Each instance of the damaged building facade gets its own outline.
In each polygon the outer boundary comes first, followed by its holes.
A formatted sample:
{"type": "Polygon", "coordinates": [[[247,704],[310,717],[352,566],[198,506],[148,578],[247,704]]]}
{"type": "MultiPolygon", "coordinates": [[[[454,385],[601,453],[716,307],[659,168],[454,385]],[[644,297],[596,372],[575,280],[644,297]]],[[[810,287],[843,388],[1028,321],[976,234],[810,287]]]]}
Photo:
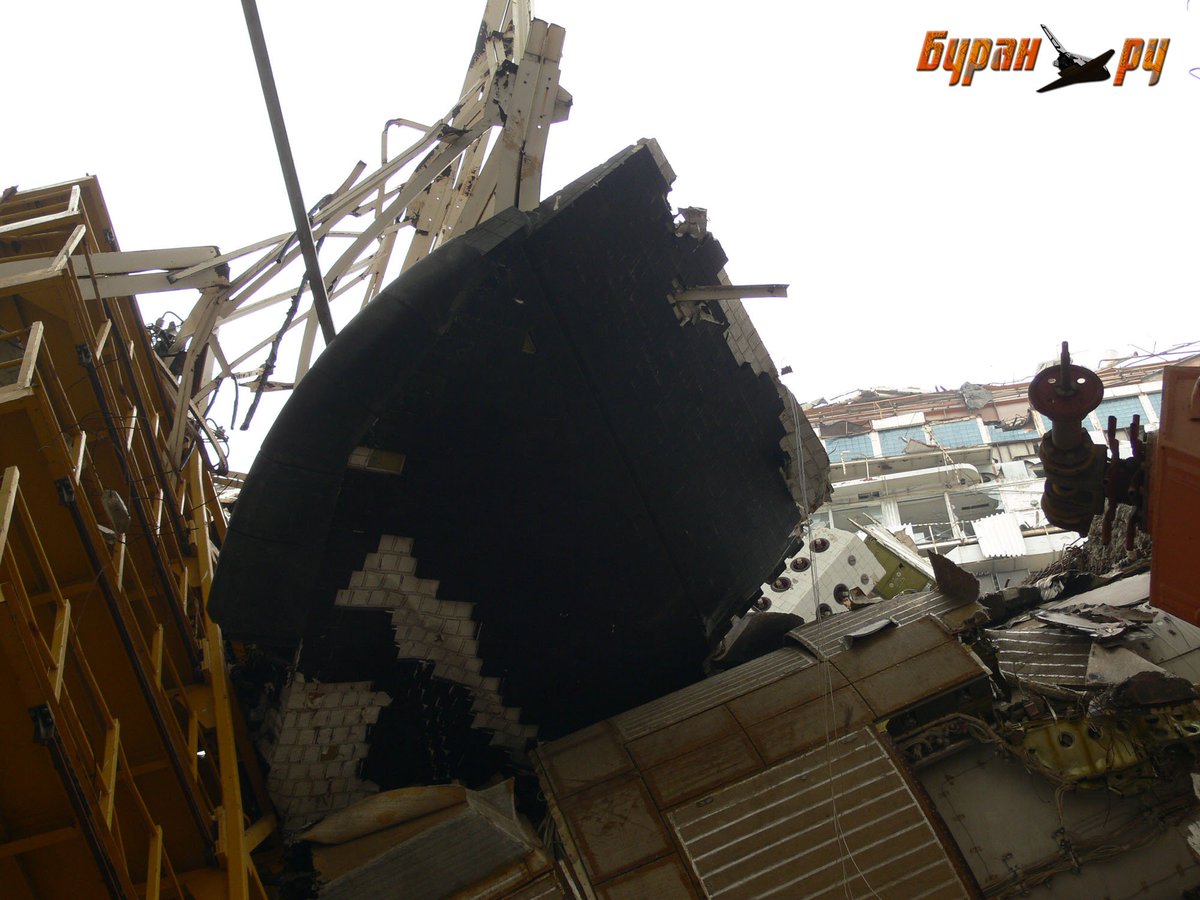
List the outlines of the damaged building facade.
{"type": "MultiPolygon", "coordinates": [[[[928,392],[879,388],[806,405],[806,414],[818,430],[831,462],[832,502],[816,513],[816,520],[850,532],[875,521],[891,532],[904,532],[919,552],[940,552],[981,578],[988,588],[1018,584],[1054,561],[1079,535],[1050,524],[1041,508],[1046,473],[1038,455],[1041,439],[1052,429],[1050,420],[1030,406],[1027,381],[1001,385],[964,385],[960,390],[928,392]]],[[[1104,386],[1104,399],[1084,420],[1085,430],[1094,444],[1105,445],[1107,416],[1118,418],[1117,438],[1123,458],[1131,456],[1128,429],[1135,414],[1145,432],[1157,431],[1162,411],[1162,359],[1131,358],[1104,360],[1097,373],[1104,386]]],[[[1166,358],[1181,358],[1200,352],[1200,346],[1184,344],[1166,358]]]]}

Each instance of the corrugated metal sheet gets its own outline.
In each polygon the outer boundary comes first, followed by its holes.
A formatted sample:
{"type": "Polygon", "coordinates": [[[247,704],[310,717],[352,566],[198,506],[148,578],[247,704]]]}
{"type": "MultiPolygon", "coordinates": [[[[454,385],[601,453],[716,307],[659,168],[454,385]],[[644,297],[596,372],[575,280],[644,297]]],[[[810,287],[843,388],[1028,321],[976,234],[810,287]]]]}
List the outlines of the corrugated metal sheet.
{"type": "Polygon", "coordinates": [[[1116,607],[1124,607],[1138,604],[1149,599],[1150,593],[1150,574],[1147,572],[1142,574],[1120,579],[1109,584],[1053,603],[1044,605],[1041,609],[1054,610],[1081,605],[1108,605],[1116,607]]]}
{"type": "Polygon", "coordinates": [[[563,892],[552,874],[548,874],[525,886],[516,892],[505,895],[505,900],[561,900],[566,896],[563,892]]]}
{"type": "Polygon", "coordinates": [[[650,863],[631,872],[597,886],[595,895],[601,900],[668,900],[672,898],[691,898],[697,895],[687,872],[677,856],[670,856],[650,863]]]}
{"type": "Polygon", "coordinates": [[[510,819],[470,792],[464,805],[340,845],[314,848],[314,864],[326,882],[320,889],[320,898],[331,900],[391,895],[400,884],[406,898],[436,900],[468,887],[523,860],[535,858],[538,840],[526,827],[510,819]],[[422,828],[422,823],[435,820],[434,824],[422,828]]]}
{"type": "Polygon", "coordinates": [[[985,630],[985,634],[996,648],[1001,673],[1016,680],[1053,687],[1082,688],[1087,684],[1086,677],[1092,639],[1084,635],[1065,633],[1038,627],[1019,630],[985,630]]]}
{"type": "Polygon", "coordinates": [[[875,621],[892,618],[903,626],[929,615],[941,615],[967,604],[935,591],[899,596],[873,605],[807,624],[789,632],[789,636],[816,650],[824,656],[831,656],[845,649],[843,639],[845,635],[875,621]]]}
{"type": "Polygon", "coordinates": [[[1018,518],[1013,513],[999,513],[994,515],[974,520],[971,524],[978,539],[981,553],[988,558],[1013,558],[1025,555],[1024,542],[1018,518]]]}
{"type": "Polygon", "coordinates": [[[869,896],[903,898],[931,897],[960,898],[970,894],[901,773],[870,730],[864,729],[723,789],[670,813],[668,820],[706,894],[712,897],[815,897],[869,896]]]}
{"type": "Polygon", "coordinates": [[[1132,643],[1130,648],[1171,673],[1188,679],[1194,683],[1200,683],[1200,628],[1186,621],[1162,612],[1155,621],[1148,626],[1149,637],[1132,643]]]}
{"type": "Polygon", "coordinates": [[[814,664],[814,660],[798,648],[784,648],[619,715],[611,720],[625,741],[630,741],[720,705],[757,687],[776,681],[789,674],[814,664]]]}

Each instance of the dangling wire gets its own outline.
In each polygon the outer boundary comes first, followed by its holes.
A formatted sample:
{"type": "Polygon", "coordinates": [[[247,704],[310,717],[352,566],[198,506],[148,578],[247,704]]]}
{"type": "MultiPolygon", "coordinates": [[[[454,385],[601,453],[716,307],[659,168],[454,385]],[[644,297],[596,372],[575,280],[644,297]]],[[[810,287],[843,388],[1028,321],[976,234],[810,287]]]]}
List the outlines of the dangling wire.
{"type": "MultiPolygon", "coordinates": [[[[841,825],[833,769],[833,743],[838,739],[833,696],[832,662],[820,649],[817,665],[821,666],[822,714],[824,727],[827,779],[829,785],[833,827],[841,850],[842,884],[845,897],[850,900],[850,881],[846,867],[847,858],[873,897],[880,900],[880,896],[875,890],[858,864],[841,825]]],[[[788,396],[795,440],[795,451],[805,516],[804,533],[811,538],[811,516],[804,454],[795,395],[785,386],[788,396]]],[[[811,557],[810,573],[813,599],[817,621],[817,647],[823,647],[824,618],[821,613],[821,603],[816,552],[811,557]]]]}

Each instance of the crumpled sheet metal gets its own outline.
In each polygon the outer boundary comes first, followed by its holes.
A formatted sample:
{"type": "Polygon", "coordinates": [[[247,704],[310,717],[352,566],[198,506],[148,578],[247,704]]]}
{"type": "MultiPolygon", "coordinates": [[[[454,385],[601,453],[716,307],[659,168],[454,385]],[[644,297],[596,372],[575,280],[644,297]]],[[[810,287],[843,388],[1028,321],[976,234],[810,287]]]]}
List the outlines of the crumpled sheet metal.
{"type": "Polygon", "coordinates": [[[1011,682],[1022,685],[1081,690],[1087,687],[1088,661],[1093,640],[1084,634],[1059,631],[1024,622],[1024,627],[1009,629],[990,629],[983,632],[996,650],[1001,674],[1011,682]]]}
{"type": "Polygon", "coordinates": [[[809,623],[788,633],[789,639],[811,649],[818,656],[830,656],[844,649],[843,638],[848,634],[878,620],[892,618],[902,627],[927,616],[941,617],[968,605],[963,601],[936,591],[902,595],[861,608],[809,623]]]}
{"type": "Polygon", "coordinates": [[[1139,586],[1115,590],[1117,583],[1046,606],[1034,612],[1035,618],[1048,624],[1080,632],[1101,640],[1110,640],[1155,621],[1157,613],[1143,606],[1145,599],[1139,586]]]}
{"type": "Polygon", "coordinates": [[[948,596],[965,603],[977,600],[980,594],[980,584],[976,576],[958,566],[951,560],[939,554],[930,552],[929,557],[935,576],[938,590],[948,596]]]}
{"type": "Polygon", "coordinates": [[[1014,627],[985,630],[984,634],[996,650],[1000,672],[1013,683],[1035,689],[1064,689],[1070,692],[1110,691],[1136,678],[1141,688],[1115,692],[1114,699],[1126,704],[1141,696],[1147,704],[1189,701],[1195,695],[1184,688],[1191,682],[1154,662],[1161,657],[1159,613],[1131,606],[1078,603],[1070,601],[1034,612],[1032,618],[1016,623],[1014,627]]]}
{"type": "Polygon", "coordinates": [[[1122,622],[1105,621],[1079,615],[1074,615],[1062,612],[1046,611],[1040,611],[1033,613],[1036,619],[1049,625],[1080,633],[1089,637],[1102,640],[1107,640],[1119,637],[1129,629],[1129,624],[1122,622]]]}
{"type": "Polygon", "coordinates": [[[1117,580],[1105,585],[1058,602],[1049,608],[1072,605],[1104,605],[1117,608],[1135,607],[1149,600],[1150,592],[1150,573],[1146,572],[1117,580]]]}

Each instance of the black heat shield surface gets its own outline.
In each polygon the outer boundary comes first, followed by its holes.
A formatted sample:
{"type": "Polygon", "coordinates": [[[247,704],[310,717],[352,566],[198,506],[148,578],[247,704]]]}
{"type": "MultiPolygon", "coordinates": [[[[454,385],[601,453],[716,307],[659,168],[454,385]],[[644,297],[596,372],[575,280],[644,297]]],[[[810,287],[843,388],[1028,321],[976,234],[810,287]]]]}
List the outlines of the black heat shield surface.
{"type": "Polygon", "coordinates": [[[649,147],[631,147],[527,214],[511,209],[443,247],[402,275],[341,332],[293,394],[265,441],[241,493],[220,558],[209,608],[230,638],[293,647],[303,638],[302,670],[323,680],[386,680],[396,661],[385,614],[333,607],[334,596],[385,534],[413,538],[419,576],[440,581],[439,598],[474,603],[485,675],[503,676],[503,697],[551,737],[699,679],[708,649],[786,554],[799,513],[782,477],[782,404],[772,380],[735,361],[718,323],[679,324],[667,297],[680,287],[714,284],[726,258],[716,241],[675,235],[666,181],[649,147]],[[366,445],[406,455],[400,476],[345,468],[352,448],[366,445]]]}

